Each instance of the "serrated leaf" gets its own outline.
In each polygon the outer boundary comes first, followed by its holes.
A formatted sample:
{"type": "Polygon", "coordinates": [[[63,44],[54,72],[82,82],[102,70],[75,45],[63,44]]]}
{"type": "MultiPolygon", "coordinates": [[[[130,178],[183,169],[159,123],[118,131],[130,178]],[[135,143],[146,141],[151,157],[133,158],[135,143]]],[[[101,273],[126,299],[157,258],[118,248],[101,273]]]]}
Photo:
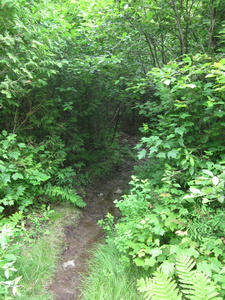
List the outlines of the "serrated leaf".
{"type": "Polygon", "coordinates": [[[147,153],[146,149],[142,149],[138,154],[138,158],[141,159],[145,158],[146,157],[146,153],[147,153]]]}
{"type": "Polygon", "coordinates": [[[172,157],[170,158],[176,158],[178,154],[178,151],[174,149],[170,151],[167,153],[168,158],[172,157]]]}
{"type": "Polygon", "coordinates": [[[158,151],[158,147],[154,146],[150,148],[150,154],[151,154],[158,151]]]}
{"type": "Polygon", "coordinates": [[[165,152],[161,152],[159,153],[158,153],[156,157],[161,158],[166,158],[166,153],[165,152]]]}
{"type": "Polygon", "coordinates": [[[140,258],[136,258],[133,260],[136,265],[139,266],[144,266],[144,260],[140,258]]]}
{"type": "Polygon", "coordinates": [[[3,176],[2,175],[2,180],[3,184],[8,184],[6,183],[11,182],[10,175],[6,174],[3,176]]]}
{"type": "Polygon", "coordinates": [[[210,264],[209,264],[205,261],[201,261],[203,262],[199,262],[197,265],[197,270],[204,273],[205,274],[210,277],[211,277],[212,273],[210,266],[210,264]]]}
{"type": "Polygon", "coordinates": [[[144,266],[146,266],[153,267],[157,262],[157,260],[155,258],[151,257],[152,258],[148,258],[144,259],[144,266]]]}

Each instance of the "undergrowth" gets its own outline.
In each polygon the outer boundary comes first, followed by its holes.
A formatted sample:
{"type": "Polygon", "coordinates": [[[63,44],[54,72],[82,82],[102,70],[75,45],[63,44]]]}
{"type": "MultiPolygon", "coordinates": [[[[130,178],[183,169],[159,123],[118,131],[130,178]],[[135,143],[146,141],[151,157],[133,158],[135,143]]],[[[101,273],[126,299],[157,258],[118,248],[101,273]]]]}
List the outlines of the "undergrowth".
{"type": "Polygon", "coordinates": [[[109,242],[108,244],[99,245],[92,253],[93,256],[89,263],[88,270],[88,274],[83,278],[82,299],[83,300],[139,300],[143,299],[141,294],[137,291],[136,286],[137,278],[140,278],[143,274],[143,270],[138,270],[131,266],[127,268],[122,264],[120,262],[120,252],[116,249],[114,244],[109,242]]]}
{"type": "MultiPolygon", "coordinates": [[[[63,227],[69,224],[69,222],[75,223],[78,215],[78,211],[75,211],[73,206],[67,205],[63,207],[59,207],[54,212],[52,209],[49,221],[48,219],[49,224],[45,226],[41,236],[37,238],[33,238],[29,239],[24,243],[22,251],[19,254],[15,263],[15,267],[18,271],[18,275],[21,276],[16,296],[12,299],[21,300],[49,300],[54,298],[51,292],[47,290],[47,286],[50,285],[52,279],[58,263],[59,256],[65,246],[63,243],[63,227]],[[54,223],[50,223],[52,219],[54,223]],[[43,234],[47,231],[47,234],[43,234]]],[[[39,226],[37,230],[41,227],[39,226]]]]}

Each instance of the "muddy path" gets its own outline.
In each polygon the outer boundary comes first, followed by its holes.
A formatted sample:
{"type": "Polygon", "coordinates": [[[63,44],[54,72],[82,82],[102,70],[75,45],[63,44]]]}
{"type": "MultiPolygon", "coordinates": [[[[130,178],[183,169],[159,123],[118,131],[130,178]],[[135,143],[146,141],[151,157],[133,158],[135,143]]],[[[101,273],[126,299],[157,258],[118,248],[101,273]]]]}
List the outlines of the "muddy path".
{"type": "Polygon", "coordinates": [[[115,171],[103,178],[96,181],[85,189],[85,201],[87,204],[85,208],[81,210],[81,212],[78,223],[64,228],[65,236],[65,249],[61,257],[59,266],[54,279],[50,287],[49,288],[54,295],[54,300],[76,300],[81,298],[81,291],[80,289],[82,277],[86,271],[86,265],[89,258],[90,260],[90,250],[95,244],[104,240],[104,232],[97,224],[98,220],[102,219],[109,212],[116,217],[119,213],[115,207],[113,201],[116,199],[120,199],[121,195],[129,188],[130,177],[132,173],[134,162],[132,159],[128,159],[124,164],[120,166],[119,170],[115,171]]]}

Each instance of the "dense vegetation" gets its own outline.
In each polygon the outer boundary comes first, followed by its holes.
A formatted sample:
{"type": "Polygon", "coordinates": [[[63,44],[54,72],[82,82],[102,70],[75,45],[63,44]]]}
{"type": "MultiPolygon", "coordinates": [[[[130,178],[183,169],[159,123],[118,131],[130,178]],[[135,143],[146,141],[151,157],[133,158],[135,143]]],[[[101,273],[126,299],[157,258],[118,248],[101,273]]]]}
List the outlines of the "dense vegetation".
{"type": "Polygon", "coordinates": [[[225,259],[224,252],[225,232],[224,223],[225,144],[224,140],[225,124],[224,92],[225,88],[225,25],[224,21],[225,5],[224,0],[183,0],[161,1],[155,0],[87,1],[65,0],[60,2],[52,0],[0,0],[0,123],[1,127],[0,142],[0,197],[1,229],[0,242],[1,247],[0,296],[10,300],[16,293],[20,277],[14,266],[20,251],[17,241],[24,237],[26,229],[23,225],[30,207],[41,206],[43,218],[48,214],[47,208],[49,203],[55,201],[69,201],[81,207],[86,205],[73,187],[87,183],[91,176],[109,172],[111,167],[121,160],[121,150],[116,138],[122,130],[132,135],[141,127],[142,139],[138,146],[140,159],[146,158],[145,164],[135,170],[130,193],[115,203],[121,211],[121,221],[113,225],[112,215],[102,222],[108,233],[108,238],[116,247],[125,266],[143,268],[150,279],[140,279],[139,288],[147,299],[167,299],[163,293],[166,285],[172,299],[181,299],[182,295],[189,299],[222,299],[225,295],[224,265],[225,259]]]}

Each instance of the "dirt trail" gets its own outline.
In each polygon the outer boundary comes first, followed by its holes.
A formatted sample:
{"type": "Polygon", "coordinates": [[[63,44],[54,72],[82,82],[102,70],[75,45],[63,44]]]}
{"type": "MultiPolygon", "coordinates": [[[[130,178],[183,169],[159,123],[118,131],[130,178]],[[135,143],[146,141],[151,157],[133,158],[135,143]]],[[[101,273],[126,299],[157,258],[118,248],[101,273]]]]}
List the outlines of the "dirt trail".
{"type": "Polygon", "coordinates": [[[77,224],[73,226],[67,226],[65,229],[66,248],[61,257],[61,263],[57,271],[53,282],[49,288],[55,296],[54,300],[75,300],[80,299],[81,292],[79,287],[80,287],[82,275],[85,273],[86,263],[90,256],[88,252],[95,244],[103,239],[104,234],[101,228],[97,225],[97,221],[105,217],[108,212],[116,216],[118,212],[114,206],[113,201],[120,198],[122,193],[128,188],[134,162],[131,160],[127,160],[120,169],[120,170],[112,172],[111,174],[89,186],[86,191],[85,201],[87,205],[83,210],[77,224]]]}

